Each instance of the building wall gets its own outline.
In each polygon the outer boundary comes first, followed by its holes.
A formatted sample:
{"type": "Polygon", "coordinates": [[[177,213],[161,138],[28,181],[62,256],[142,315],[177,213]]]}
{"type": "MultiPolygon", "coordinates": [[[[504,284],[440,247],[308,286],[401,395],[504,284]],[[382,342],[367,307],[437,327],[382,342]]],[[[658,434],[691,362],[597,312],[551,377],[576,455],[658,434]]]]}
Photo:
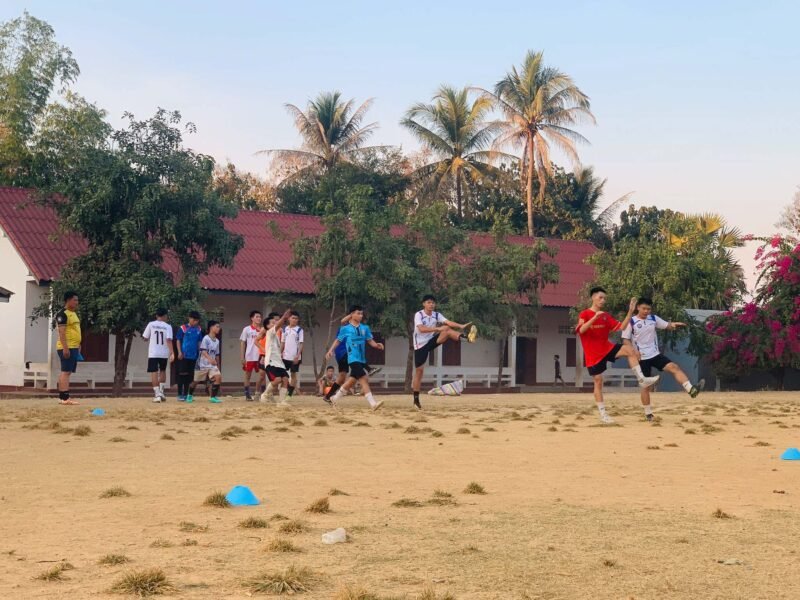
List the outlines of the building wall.
{"type": "MultiPolygon", "coordinates": [[[[572,333],[568,334],[559,331],[559,327],[567,326],[571,328],[573,324],[570,319],[568,308],[541,308],[538,317],[538,332],[531,337],[537,337],[537,383],[553,383],[555,378],[555,372],[554,355],[559,354],[563,378],[567,382],[575,382],[575,367],[567,367],[567,339],[576,337],[572,333]]],[[[518,335],[522,336],[525,332],[519,332],[518,335]]]]}
{"type": "MultiPolygon", "coordinates": [[[[26,362],[45,363],[50,360],[50,349],[48,345],[48,337],[53,330],[51,323],[46,319],[39,319],[34,322],[27,320],[25,324],[25,346],[24,353],[26,362]]],[[[34,281],[27,281],[26,286],[26,315],[31,315],[35,307],[39,306],[42,302],[48,300],[50,296],[50,286],[42,286],[34,281]]],[[[52,345],[53,353],[56,346],[52,345]]]]}
{"type": "Polygon", "coordinates": [[[28,283],[30,279],[27,267],[4,231],[0,229],[0,279],[0,286],[13,292],[7,303],[0,303],[0,362],[0,385],[19,386],[23,385],[23,372],[25,368],[25,342],[28,325],[28,283]]]}

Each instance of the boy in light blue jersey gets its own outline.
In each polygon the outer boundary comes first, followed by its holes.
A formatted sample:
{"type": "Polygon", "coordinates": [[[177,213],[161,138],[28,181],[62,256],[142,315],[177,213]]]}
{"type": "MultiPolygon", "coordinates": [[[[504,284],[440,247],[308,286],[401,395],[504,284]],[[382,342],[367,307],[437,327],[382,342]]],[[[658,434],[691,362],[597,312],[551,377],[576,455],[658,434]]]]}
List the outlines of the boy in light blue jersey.
{"type": "Polygon", "coordinates": [[[347,350],[347,357],[350,374],[348,378],[339,390],[330,399],[334,405],[343,397],[345,392],[350,390],[357,381],[360,385],[367,400],[373,411],[379,409],[384,402],[375,400],[369,385],[369,375],[367,370],[366,349],[367,344],[379,350],[384,350],[383,344],[376,342],[368,325],[363,324],[363,307],[356,305],[350,308],[350,318],[347,324],[340,329],[336,339],[326,355],[326,359],[330,360],[340,345],[344,344],[347,350]]]}

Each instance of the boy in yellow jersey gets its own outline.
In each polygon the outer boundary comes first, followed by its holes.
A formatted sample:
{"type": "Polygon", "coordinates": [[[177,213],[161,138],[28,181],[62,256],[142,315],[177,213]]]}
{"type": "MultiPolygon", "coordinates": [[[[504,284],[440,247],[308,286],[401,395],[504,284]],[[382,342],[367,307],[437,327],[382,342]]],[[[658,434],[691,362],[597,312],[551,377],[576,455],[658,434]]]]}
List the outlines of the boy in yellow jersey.
{"type": "Polygon", "coordinates": [[[59,401],[60,405],[78,405],[77,401],[71,400],[69,390],[71,374],[77,370],[77,363],[80,359],[81,332],[80,320],[76,312],[79,302],[77,294],[72,291],[67,291],[64,295],[64,308],[56,314],[55,321],[58,333],[57,350],[61,365],[58,381],[59,401]]]}

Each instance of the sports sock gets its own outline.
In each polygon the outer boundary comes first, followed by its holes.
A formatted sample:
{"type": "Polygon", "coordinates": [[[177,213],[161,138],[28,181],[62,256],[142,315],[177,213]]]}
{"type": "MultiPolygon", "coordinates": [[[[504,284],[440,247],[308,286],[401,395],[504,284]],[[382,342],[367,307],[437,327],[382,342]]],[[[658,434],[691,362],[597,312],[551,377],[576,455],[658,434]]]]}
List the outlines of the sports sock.
{"type": "Polygon", "coordinates": [[[216,398],[220,390],[220,385],[218,384],[212,384],[211,389],[211,396],[216,398]]]}
{"type": "Polygon", "coordinates": [[[279,391],[279,396],[280,402],[285,402],[288,391],[287,388],[281,387],[279,391]]]}
{"type": "Polygon", "coordinates": [[[645,415],[652,415],[653,413],[652,405],[651,405],[647,404],[649,405],[644,405],[644,411],[645,415]]]}
{"type": "Polygon", "coordinates": [[[690,393],[693,387],[692,383],[688,380],[682,384],[682,386],[687,393],[690,393]]]}
{"type": "Polygon", "coordinates": [[[335,402],[339,401],[344,395],[345,389],[341,388],[330,398],[330,399],[335,402]]]}
{"type": "Polygon", "coordinates": [[[156,387],[153,387],[155,397],[156,396],[158,396],[161,390],[160,386],[155,386],[156,387]]]}
{"type": "Polygon", "coordinates": [[[159,384],[159,391],[164,395],[166,384],[162,382],[160,383],[159,384]]]}
{"type": "Polygon", "coordinates": [[[602,416],[607,414],[604,402],[600,402],[602,403],[597,403],[597,407],[599,412],[602,416]]]}
{"type": "Polygon", "coordinates": [[[375,406],[376,402],[374,398],[372,393],[371,392],[366,394],[366,398],[370,406],[375,406]]]}
{"type": "Polygon", "coordinates": [[[291,397],[292,397],[295,389],[295,387],[290,385],[289,387],[288,385],[288,396],[291,397]]]}
{"type": "Polygon", "coordinates": [[[273,391],[273,385],[271,381],[265,386],[264,393],[266,393],[268,395],[272,395],[273,391]]]}
{"type": "Polygon", "coordinates": [[[332,395],[336,393],[340,388],[341,387],[338,383],[334,382],[331,387],[327,394],[324,396],[329,399],[330,399],[332,395]]]}
{"type": "Polygon", "coordinates": [[[266,391],[266,385],[262,384],[259,388],[259,390],[262,394],[263,393],[266,391]]]}
{"type": "Polygon", "coordinates": [[[59,391],[59,399],[63,401],[64,400],[68,400],[70,396],[69,391],[59,391]]]}
{"type": "Polygon", "coordinates": [[[414,390],[413,395],[414,402],[419,402],[419,391],[415,391],[414,390]]]}
{"type": "Polygon", "coordinates": [[[635,367],[632,367],[632,369],[637,378],[638,381],[640,382],[644,380],[644,375],[643,373],[640,365],[636,365],[635,367]]]}
{"type": "Polygon", "coordinates": [[[244,392],[246,396],[250,396],[251,394],[250,386],[248,385],[246,386],[244,386],[244,392]]]}

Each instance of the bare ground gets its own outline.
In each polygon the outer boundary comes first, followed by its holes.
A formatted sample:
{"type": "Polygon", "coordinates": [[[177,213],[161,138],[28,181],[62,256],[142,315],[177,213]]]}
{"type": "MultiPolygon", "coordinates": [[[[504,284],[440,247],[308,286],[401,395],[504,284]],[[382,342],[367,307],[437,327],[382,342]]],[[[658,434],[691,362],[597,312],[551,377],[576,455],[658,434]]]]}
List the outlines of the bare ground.
{"type": "Polygon", "coordinates": [[[800,446],[800,404],[795,394],[706,394],[695,400],[676,394],[654,395],[659,423],[644,423],[635,394],[609,395],[608,403],[620,426],[599,426],[590,395],[493,395],[427,400],[424,414],[412,413],[408,397],[390,397],[382,410],[373,415],[362,398],[347,399],[338,414],[310,396],[299,398],[290,410],[233,400],[221,405],[152,405],[145,399],[103,399],[78,407],[57,407],[52,400],[12,400],[0,402],[0,598],[120,598],[107,591],[122,574],[140,568],[161,567],[181,598],[248,598],[244,582],[259,573],[294,566],[310,568],[317,577],[303,597],[331,599],[346,585],[359,586],[378,597],[418,598],[426,588],[459,599],[663,599],[800,598],[800,463],[779,460],[783,449],[800,446]],[[263,500],[259,507],[222,509],[202,505],[206,495],[246,484],[263,500]],[[248,516],[270,519],[275,513],[304,521],[309,530],[295,535],[279,534],[280,521],[272,520],[267,528],[245,529],[237,525],[248,516]],[[61,581],[38,581],[35,576],[64,560],[74,566],[61,581]],[[329,514],[306,513],[305,508],[334,487],[350,495],[331,495],[329,514]],[[320,534],[340,526],[349,530],[348,544],[322,545],[320,534]],[[290,539],[302,552],[277,553],[264,550],[276,538],[290,539]],[[97,559],[110,553],[128,556],[130,564],[100,567],[97,559]],[[130,497],[99,498],[114,485],[129,491],[130,497]],[[479,482],[487,494],[462,493],[470,482],[479,482]],[[400,499],[416,500],[421,506],[392,506],[400,499]],[[92,429],[85,437],[70,431],[83,424],[92,429]],[[105,408],[106,417],[88,416],[93,407],[105,408]],[[201,530],[181,531],[181,522],[195,523],[201,530]],[[224,438],[219,435],[233,426],[244,431],[224,438]],[[432,503],[436,489],[453,495],[432,503]],[[730,518],[713,517],[718,508],[730,518]]]}

